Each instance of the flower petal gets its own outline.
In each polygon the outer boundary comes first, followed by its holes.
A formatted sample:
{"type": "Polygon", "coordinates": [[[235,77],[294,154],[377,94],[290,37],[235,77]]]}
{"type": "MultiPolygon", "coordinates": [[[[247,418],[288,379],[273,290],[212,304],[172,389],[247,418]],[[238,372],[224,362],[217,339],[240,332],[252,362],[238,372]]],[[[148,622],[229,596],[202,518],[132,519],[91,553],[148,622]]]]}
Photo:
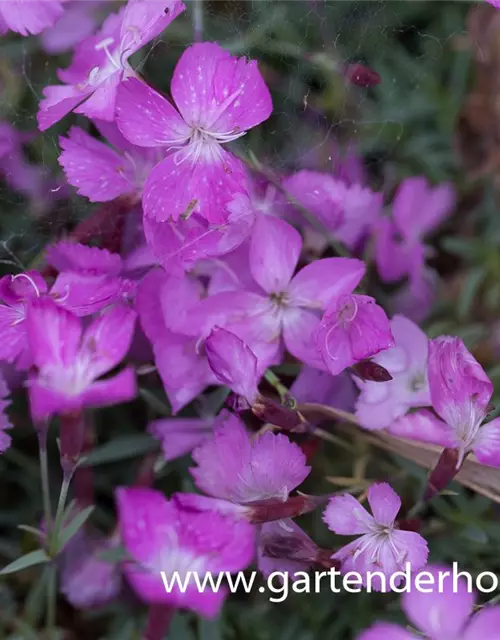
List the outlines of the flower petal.
{"type": "Polygon", "coordinates": [[[393,525],[401,506],[401,499],[388,483],[377,483],[371,485],[368,491],[368,501],[375,521],[382,526],[389,527],[393,525]]]}
{"type": "Polygon", "coordinates": [[[331,499],[323,514],[323,520],[327,525],[330,530],[339,535],[349,535],[364,534],[369,532],[374,523],[374,519],[360,503],[352,495],[346,494],[342,496],[336,496],[331,499]]]}

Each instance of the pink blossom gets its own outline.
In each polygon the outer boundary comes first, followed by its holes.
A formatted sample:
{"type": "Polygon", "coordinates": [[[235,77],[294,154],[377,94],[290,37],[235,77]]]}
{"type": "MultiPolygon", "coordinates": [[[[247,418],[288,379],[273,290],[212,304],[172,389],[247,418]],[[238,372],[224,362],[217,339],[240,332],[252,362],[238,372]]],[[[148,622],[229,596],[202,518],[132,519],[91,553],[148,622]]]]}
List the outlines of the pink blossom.
{"type": "Polygon", "coordinates": [[[414,275],[423,268],[428,250],[423,244],[424,236],[437,227],[451,212],[455,203],[455,192],[451,184],[445,183],[431,188],[424,177],[412,177],[402,182],[393,201],[392,219],[382,218],[378,224],[375,247],[375,258],[380,276],[385,282],[394,282],[408,275],[414,275]]]}
{"type": "Polygon", "coordinates": [[[175,68],[171,84],[171,92],[177,109],[162,96],[136,79],[130,79],[119,88],[117,107],[117,123],[124,135],[135,145],[147,147],[164,147],[172,152],[151,173],[144,188],[143,205],[145,215],[158,221],[177,220],[196,212],[212,223],[224,223],[228,216],[227,205],[237,193],[246,191],[246,174],[243,164],[235,157],[223,149],[222,145],[243,136],[247,131],[268,118],[272,109],[271,97],[255,62],[233,57],[215,43],[196,43],[185,51],[175,68]],[[168,200],[163,196],[169,194],[168,200]]]}
{"type": "Polygon", "coordinates": [[[214,426],[220,418],[215,419],[195,418],[167,418],[153,421],[148,426],[148,432],[155,438],[161,441],[162,445],[163,454],[166,461],[170,461],[187,454],[210,438],[213,432],[214,426]]]}
{"type": "Polygon", "coordinates": [[[121,257],[117,254],[111,253],[107,250],[67,241],[62,241],[48,248],[46,255],[46,261],[60,272],[50,290],[50,296],[61,306],[79,316],[86,316],[101,310],[117,301],[126,300],[132,296],[135,290],[135,283],[119,275],[123,267],[121,257]]]}
{"type": "Polygon", "coordinates": [[[428,338],[418,326],[403,316],[397,315],[389,322],[395,343],[393,347],[374,356],[373,361],[382,366],[391,374],[393,380],[383,383],[356,380],[361,392],[356,404],[356,414],[363,427],[370,429],[382,429],[390,426],[395,419],[403,416],[410,408],[430,406],[430,396],[427,376],[428,338]]]}
{"type": "Polygon", "coordinates": [[[213,437],[193,451],[193,459],[198,465],[190,470],[197,486],[207,494],[218,500],[220,509],[244,515],[251,507],[252,503],[274,500],[285,502],[292,490],[302,483],[311,470],[306,464],[306,459],[299,446],[291,442],[285,435],[268,432],[252,440],[241,420],[232,414],[226,414],[224,422],[215,429],[213,437]]]}
{"type": "Polygon", "coordinates": [[[110,121],[114,119],[117,88],[123,79],[136,75],[127,59],[164,30],[185,8],[181,0],[167,0],[160,2],[153,0],[130,0],[119,13],[109,15],[98,32],[78,45],[71,66],[67,69],[58,71],[59,79],[66,84],[45,87],[38,115],[39,130],[46,130],[71,111],[84,114],[89,117],[110,121]]]}
{"type": "Polygon", "coordinates": [[[53,415],[73,412],[85,407],[98,407],[131,400],[136,394],[135,374],[130,366],[113,376],[102,380],[101,376],[115,368],[122,360],[130,347],[135,323],[135,312],[123,305],[111,307],[96,318],[83,330],[80,319],[70,312],[60,307],[48,297],[41,297],[30,302],[27,318],[27,339],[36,370],[29,378],[28,383],[31,411],[35,420],[45,419],[53,415]]]}
{"type": "Polygon", "coordinates": [[[102,4],[102,0],[72,0],[66,4],[65,10],[59,19],[50,27],[44,30],[40,38],[41,44],[45,52],[52,55],[68,51],[84,39],[90,36],[95,29],[97,22],[97,11],[102,4]]]}
{"type": "Polygon", "coordinates": [[[430,566],[425,568],[426,579],[424,592],[411,585],[411,590],[403,594],[401,606],[410,622],[420,633],[417,635],[394,624],[379,622],[369,629],[364,631],[358,636],[357,640],[417,640],[423,636],[432,640],[480,640],[497,638],[500,621],[500,606],[486,606],[474,615],[473,608],[476,594],[470,592],[466,580],[461,577],[457,580],[457,587],[455,587],[451,569],[441,566],[430,566]]]}
{"type": "Polygon", "coordinates": [[[0,34],[10,29],[25,36],[32,34],[38,34],[46,28],[51,26],[63,13],[63,0],[0,0],[0,34]]]}
{"type": "Polygon", "coordinates": [[[1,373],[0,375],[0,453],[4,453],[11,445],[11,437],[6,433],[12,426],[6,411],[11,402],[8,398],[10,392],[1,373]]]}
{"type": "MultiPolygon", "coordinates": [[[[405,568],[408,562],[413,570],[418,570],[426,564],[428,551],[426,542],[418,533],[400,530],[394,522],[401,507],[401,499],[387,483],[372,484],[368,491],[368,500],[373,516],[353,497],[348,494],[331,499],[324,513],[323,518],[329,528],[339,535],[361,535],[355,540],[342,548],[331,557],[341,561],[343,574],[353,570],[363,575],[366,586],[366,572],[380,572],[386,576],[386,588],[390,587],[388,580],[392,574],[405,568]]],[[[374,576],[373,588],[383,589],[383,580],[374,576]]]]}
{"type": "Polygon", "coordinates": [[[178,332],[179,328],[186,323],[187,314],[198,300],[201,293],[200,287],[196,280],[186,276],[182,278],[168,277],[162,269],[153,269],[141,282],[138,291],[136,305],[143,330],[153,346],[156,365],[174,412],[178,411],[202,392],[206,386],[217,383],[217,379],[210,367],[197,337],[188,336],[178,332]]]}
{"type": "Polygon", "coordinates": [[[61,591],[72,606],[81,609],[90,609],[107,603],[119,595],[121,588],[121,568],[119,564],[101,560],[99,556],[117,547],[117,541],[113,539],[106,539],[90,533],[81,528],[71,539],[64,549],[61,556],[61,591]]]}
{"type": "Polygon", "coordinates": [[[246,342],[261,362],[269,364],[278,360],[283,341],[289,352],[304,362],[320,368],[326,368],[313,340],[313,332],[320,322],[320,315],[332,298],[353,290],[362,278],[365,267],[360,260],[345,258],[329,258],[316,261],[306,266],[293,276],[301,251],[302,243],[299,233],[285,221],[273,217],[257,216],[250,243],[249,254],[249,265],[253,280],[252,290],[220,293],[204,300],[192,312],[193,325],[208,333],[215,324],[225,327],[246,342]]]}
{"type": "Polygon", "coordinates": [[[500,417],[483,425],[489,411],[488,407],[493,391],[493,385],[480,365],[466,348],[462,340],[453,337],[443,336],[430,341],[428,372],[432,406],[453,435],[454,445],[459,451],[458,467],[469,452],[473,452],[481,463],[496,467],[500,466],[500,417]]]}
{"type": "Polygon", "coordinates": [[[168,604],[172,606],[190,609],[205,617],[215,617],[219,611],[227,594],[227,589],[223,587],[216,592],[208,587],[201,593],[193,581],[183,594],[178,586],[167,593],[160,573],[165,573],[165,579],[170,581],[177,571],[181,581],[188,577],[188,572],[197,572],[202,580],[206,572],[218,573],[223,571],[234,572],[245,569],[253,559],[255,540],[253,527],[243,520],[235,520],[230,516],[211,511],[195,511],[183,508],[178,501],[169,501],[158,491],[150,489],[124,488],[117,490],[116,496],[122,542],[133,560],[126,563],[124,569],[129,582],[139,597],[149,604],[168,604]]]}
{"type": "Polygon", "coordinates": [[[31,363],[29,347],[27,343],[26,322],[27,307],[30,301],[47,292],[47,286],[41,275],[35,271],[29,271],[23,274],[3,276],[0,280],[0,327],[3,338],[0,344],[0,360],[16,364],[18,369],[27,369],[31,363]]]}
{"type": "Polygon", "coordinates": [[[346,411],[353,412],[357,395],[357,390],[351,376],[348,372],[344,372],[336,376],[332,376],[329,372],[304,365],[290,388],[290,393],[298,403],[316,403],[328,405],[346,411]]]}
{"type": "Polygon", "coordinates": [[[317,347],[328,370],[334,375],[341,373],[344,369],[358,362],[374,356],[380,352],[393,346],[394,342],[388,318],[382,308],[370,296],[345,293],[335,296],[331,301],[315,331],[315,338],[317,347]]]}
{"type": "Polygon", "coordinates": [[[143,149],[130,144],[121,135],[114,124],[102,122],[99,127],[101,131],[109,140],[113,148],[91,136],[78,127],[71,127],[67,138],[62,136],[58,139],[62,150],[58,160],[65,173],[68,183],[76,187],[79,194],[85,196],[92,202],[105,202],[124,195],[140,197],[143,185],[152,168],[161,159],[161,155],[154,149],[143,149]]]}
{"type": "MultiPolygon", "coordinates": [[[[379,218],[382,205],[382,195],[374,192],[358,183],[350,184],[331,175],[307,170],[303,170],[283,180],[283,187],[300,203],[316,216],[318,220],[334,237],[343,242],[353,250],[373,227],[379,218]]],[[[325,249],[328,243],[328,238],[323,238],[325,249]]]]}
{"type": "Polygon", "coordinates": [[[258,372],[259,366],[257,358],[251,349],[239,338],[234,333],[215,326],[205,342],[205,350],[209,364],[217,379],[228,386],[232,391],[246,400],[251,407],[258,396],[258,385],[259,377],[258,372]]]}

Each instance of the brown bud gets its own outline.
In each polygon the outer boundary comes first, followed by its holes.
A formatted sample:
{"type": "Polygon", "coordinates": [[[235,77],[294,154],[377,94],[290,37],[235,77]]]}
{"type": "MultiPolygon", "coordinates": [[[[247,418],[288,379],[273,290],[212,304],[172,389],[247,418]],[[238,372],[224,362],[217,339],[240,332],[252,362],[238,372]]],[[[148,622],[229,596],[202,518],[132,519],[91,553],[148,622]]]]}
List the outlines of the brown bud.
{"type": "Polygon", "coordinates": [[[351,368],[353,373],[363,380],[366,381],[383,382],[387,382],[393,379],[390,373],[382,366],[370,360],[364,360],[354,364],[351,368]]]}
{"type": "Polygon", "coordinates": [[[305,432],[307,429],[307,424],[302,416],[297,410],[288,408],[269,398],[264,396],[259,396],[251,408],[253,413],[261,420],[279,427],[284,430],[299,432],[305,432]]]}
{"type": "Polygon", "coordinates": [[[434,468],[429,475],[426,488],[424,494],[424,501],[429,500],[443,490],[453,479],[459,471],[461,466],[460,462],[460,453],[458,449],[454,448],[445,448],[442,453],[434,468]]]}
{"type": "Polygon", "coordinates": [[[329,499],[329,496],[317,496],[300,495],[291,497],[285,501],[281,501],[277,498],[253,503],[248,505],[249,513],[249,521],[254,524],[259,524],[289,518],[293,518],[308,512],[312,511],[329,499]]]}
{"type": "Polygon", "coordinates": [[[378,85],[381,81],[380,75],[375,71],[367,66],[358,62],[347,65],[344,70],[345,77],[353,84],[360,87],[369,87],[378,85]]]}
{"type": "Polygon", "coordinates": [[[341,561],[332,558],[334,551],[327,549],[322,549],[318,548],[318,551],[315,559],[315,563],[321,567],[327,569],[333,568],[339,570],[341,566],[341,561]]]}

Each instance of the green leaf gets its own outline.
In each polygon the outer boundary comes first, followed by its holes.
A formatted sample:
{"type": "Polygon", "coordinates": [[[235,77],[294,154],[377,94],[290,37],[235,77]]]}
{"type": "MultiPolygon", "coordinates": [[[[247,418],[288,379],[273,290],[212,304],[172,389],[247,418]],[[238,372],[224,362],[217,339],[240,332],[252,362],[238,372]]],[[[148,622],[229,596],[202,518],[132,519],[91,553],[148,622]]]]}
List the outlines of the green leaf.
{"type": "Polygon", "coordinates": [[[116,438],[113,440],[92,450],[82,465],[83,467],[90,466],[94,466],[123,460],[141,456],[158,448],[158,443],[150,436],[146,434],[135,434],[116,438]]]}
{"type": "Polygon", "coordinates": [[[97,558],[102,561],[107,562],[111,564],[117,564],[130,558],[125,548],[120,546],[119,546],[108,549],[107,549],[98,554],[97,558]]]}
{"type": "Polygon", "coordinates": [[[95,507],[91,505],[77,514],[72,520],[61,532],[58,541],[58,549],[62,550],[69,540],[74,536],[87,520],[89,518],[95,507]]]}
{"type": "Polygon", "coordinates": [[[200,618],[198,625],[198,636],[199,640],[222,640],[222,630],[221,619],[219,618],[215,620],[206,620],[200,618]]]}
{"type": "Polygon", "coordinates": [[[44,550],[40,549],[29,553],[20,557],[5,567],[0,571],[0,575],[5,575],[17,572],[29,567],[32,566],[48,562],[49,558],[44,550]]]}
{"type": "Polygon", "coordinates": [[[39,529],[26,525],[21,524],[17,526],[17,528],[23,531],[30,533],[38,538],[43,539],[45,539],[46,535],[44,532],[39,529]]]}

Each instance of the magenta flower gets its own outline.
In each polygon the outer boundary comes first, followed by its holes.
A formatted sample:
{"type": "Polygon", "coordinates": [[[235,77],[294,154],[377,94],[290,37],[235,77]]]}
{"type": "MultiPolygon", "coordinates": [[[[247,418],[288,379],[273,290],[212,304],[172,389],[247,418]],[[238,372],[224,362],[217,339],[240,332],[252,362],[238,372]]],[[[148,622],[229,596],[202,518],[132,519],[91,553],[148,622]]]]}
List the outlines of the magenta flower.
{"type": "Polygon", "coordinates": [[[82,528],[71,539],[64,549],[61,556],[61,591],[73,607],[80,609],[89,609],[106,604],[118,596],[120,592],[122,582],[120,565],[102,560],[98,556],[117,547],[117,541],[91,535],[82,528]]]}
{"type": "Polygon", "coordinates": [[[102,4],[102,0],[71,0],[71,2],[66,3],[65,10],[59,19],[50,27],[44,30],[40,38],[41,44],[44,51],[51,55],[62,53],[71,49],[94,32],[97,24],[98,16],[98,10],[102,4]]]}
{"type": "Polygon", "coordinates": [[[317,403],[332,406],[342,410],[352,412],[354,407],[357,396],[357,388],[351,376],[348,372],[344,372],[336,376],[332,376],[329,372],[304,365],[290,388],[290,393],[298,403],[317,403]]]}
{"type": "Polygon", "coordinates": [[[156,163],[161,159],[161,155],[154,150],[146,150],[132,145],[125,140],[113,123],[102,123],[99,127],[102,133],[107,137],[113,148],[91,136],[78,127],[71,127],[67,138],[60,136],[59,141],[62,151],[58,159],[67,179],[68,183],[76,187],[79,194],[85,196],[92,202],[103,202],[113,200],[119,196],[125,195],[140,197],[145,180],[156,163]]]}
{"type": "Polygon", "coordinates": [[[10,392],[3,378],[3,375],[0,375],[0,454],[5,452],[11,446],[11,437],[6,433],[12,426],[8,417],[6,410],[10,404],[10,400],[8,398],[10,392]]]}
{"type": "Polygon", "coordinates": [[[126,300],[132,297],[135,291],[135,283],[119,275],[123,267],[122,261],[120,256],[103,249],[66,241],[61,241],[48,248],[46,255],[47,262],[60,272],[50,290],[50,296],[62,307],[79,316],[86,316],[101,310],[110,305],[121,300],[126,300]]]}
{"type": "Polygon", "coordinates": [[[380,220],[375,238],[375,258],[380,277],[387,282],[394,282],[408,275],[414,274],[423,268],[428,250],[423,243],[424,236],[437,227],[451,212],[454,206],[456,197],[453,187],[447,183],[431,188],[424,177],[412,177],[402,182],[393,201],[392,219],[384,218],[380,220]]]}
{"type": "Polygon", "coordinates": [[[27,369],[31,364],[30,350],[27,343],[26,322],[27,307],[30,301],[41,296],[47,292],[47,286],[41,275],[35,271],[29,271],[23,274],[3,276],[0,280],[0,328],[3,338],[0,344],[0,360],[15,364],[20,369],[27,369]]]}
{"type": "MultiPolygon", "coordinates": [[[[372,484],[368,491],[368,501],[373,515],[369,514],[361,504],[352,496],[348,494],[331,499],[324,513],[323,518],[328,527],[338,535],[361,535],[357,539],[342,548],[331,557],[341,561],[343,574],[353,570],[364,576],[363,584],[367,585],[366,572],[380,572],[386,576],[387,580],[386,588],[389,589],[389,579],[392,574],[405,568],[409,562],[412,571],[418,570],[426,564],[428,552],[427,543],[420,535],[414,532],[400,530],[394,522],[401,507],[401,499],[387,483],[372,484]]],[[[373,576],[372,587],[378,590],[383,589],[383,580],[379,577],[373,576]]]]}
{"type": "MultiPolygon", "coordinates": [[[[383,200],[382,195],[374,192],[358,183],[350,184],[331,175],[307,170],[303,170],[283,180],[283,187],[301,204],[314,214],[324,227],[336,238],[343,242],[352,249],[356,248],[359,243],[371,230],[379,218],[383,200]]],[[[323,238],[325,248],[328,244],[328,238],[323,238]]]]}
{"type": "Polygon", "coordinates": [[[216,326],[205,341],[205,350],[209,365],[219,381],[228,386],[233,392],[246,400],[251,407],[258,396],[258,384],[260,376],[257,372],[263,367],[259,365],[256,355],[241,339],[231,332],[216,326]]]}
{"type": "Polygon", "coordinates": [[[333,298],[315,331],[316,344],[326,366],[333,375],[338,375],[347,367],[378,354],[379,352],[392,347],[394,343],[389,320],[381,307],[370,296],[351,294],[346,292],[333,298]]]}
{"type": "Polygon", "coordinates": [[[239,336],[261,360],[270,363],[277,359],[282,347],[282,339],[289,352],[302,361],[320,368],[326,368],[313,340],[313,332],[320,322],[320,315],[331,299],[353,290],[362,278],[365,267],[362,261],[346,258],[329,258],[316,261],[304,267],[294,276],[302,246],[301,237],[295,229],[284,221],[273,217],[260,215],[256,220],[250,244],[249,257],[250,270],[254,281],[251,291],[225,292],[209,297],[193,310],[193,322],[208,332],[215,324],[222,325],[239,336]]]}
{"type": "Polygon", "coordinates": [[[363,427],[370,429],[382,429],[390,426],[394,420],[402,416],[411,408],[430,406],[430,395],[427,376],[428,338],[418,326],[403,316],[396,315],[390,322],[391,331],[394,337],[395,346],[374,356],[373,361],[382,366],[391,374],[393,380],[383,383],[356,380],[361,392],[356,404],[356,414],[363,427]]]}
{"type": "Polygon", "coordinates": [[[151,173],[144,189],[143,204],[145,215],[158,221],[177,220],[195,212],[213,223],[224,223],[228,216],[227,205],[237,193],[246,191],[246,172],[241,162],[221,146],[244,135],[247,131],[268,118],[272,110],[271,97],[254,61],[235,58],[217,44],[208,42],[195,44],[185,51],[175,68],[171,84],[171,93],[177,109],[162,96],[136,79],[130,79],[119,88],[117,106],[117,122],[122,132],[133,144],[146,147],[163,147],[172,152],[151,173]],[[164,193],[170,194],[165,200],[164,193]]]}
{"type": "Polygon", "coordinates": [[[208,587],[201,593],[192,579],[184,593],[177,587],[167,593],[162,576],[163,571],[165,580],[171,581],[176,572],[181,581],[188,578],[188,572],[197,572],[201,580],[207,572],[215,573],[225,571],[234,572],[246,569],[254,555],[255,536],[253,527],[246,522],[212,511],[194,511],[182,508],[177,501],[167,501],[161,493],[151,489],[123,488],[116,491],[121,537],[124,545],[131,557],[131,561],[125,564],[124,569],[129,582],[139,597],[149,604],[168,604],[174,607],[188,608],[205,617],[214,617],[219,612],[227,593],[225,586],[216,592],[208,587]]]}
{"type": "Polygon", "coordinates": [[[63,13],[63,0],[0,0],[0,33],[4,33],[9,29],[25,36],[32,34],[38,34],[46,28],[51,26],[63,13]]]}
{"type": "Polygon", "coordinates": [[[29,378],[28,383],[31,411],[35,420],[45,419],[54,414],[62,414],[77,411],[85,407],[98,407],[132,400],[136,394],[135,375],[132,368],[128,367],[111,377],[101,380],[101,376],[115,368],[125,356],[130,346],[135,324],[135,312],[124,306],[115,306],[102,313],[83,330],[80,319],[47,297],[41,297],[30,302],[27,318],[27,339],[36,370],[29,378]]]}
{"type": "Polygon", "coordinates": [[[459,450],[458,468],[467,454],[473,452],[481,463],[496,467],[500,467],[500,417],[482,426],[489,411],[488,407],[493,391],[493,385],[479,363],[475,359],[459,338],[443,336],[430,341],[428,371],[432,405],[452,433],[455,447],[459,450]]]}
{"type": "Polygon", "coordinates": [[[207,440],[211,437],[216,423],[220,419],[184,418],[167,418],[153,421],[148,426],[148,431],[153,437],[161,442],[164,457],[166,461],[170,461],[187,454],[207,440]]]}
{"type": "Polygon", "coordinates": [[[475,595],[469,591],[466,580],[460,577],[455,588],[451,570],[442,566],[430,566],[425,568],[425,573],[430,573],[429,580],[425,582],[425,592],[417,590],[413,584],[410,591],[403,594],[401,604],[403,610],[410,622],[418,631],[418,635],[394,624],[379,622],[369,629],[362,632],[356,640],[417,640],[423,636],[431,640],[480,640],[497,638],[500,621],[500,606],[486,606],[474,615],[473,610],[475,595]],[[431,576],[434,582],[430,584],[431,576]]]}
{"type": "Polygon", "coordinates": [[[218,382],[209,365],[198,338],[181,334],[178,329],[189,320],[187,314],[199,299],[201,289],[198,282],[185,276],[184,278],[168,277],[162,269],[154,269],[148,273],[139,286],[136,303],[142,327],[153,347],[156,365],[174,412],[178,411],[202,392],[207,386],[218,382]]]}
{"type": "MultiPolygon", "coordinates": [[[[291,442],[285,435],[268,432],[252,440],[241,420],[228,412],[224,418],[224,422],[215,429],[213,438],[203,444],[194,451],[192,456],[198,467],[191,468],[191,473],[199,489],[216,499],[219,507],[223,511],[244,515],[251,513],[252,503],[271,501],[285,502],[291,491],[303,482],[310,472],[305,456],[298,445],[291,442]]],[[[200,496],[192,496],[192,502],[202,504],[204,499],[200,496]]]]}
{"type": "Polygon", "coordinates": [[[59,70],[58,75],[64,85],[47,86],[44,90],[45,99],[41,101],[38,116],[39,129],[44,131],[72,111],[84,114],[90,118],[112,121],[115,115],[116,94],[119,85],[124,78],[136,75],[127,59],[164,30],[186,7],[180,0],[166,0],[159,2],[152,0],[130,0],[119,13],[109,15],[98,33],[82,42],[77,46],[71,66],[65,70],[59,70]]]}

